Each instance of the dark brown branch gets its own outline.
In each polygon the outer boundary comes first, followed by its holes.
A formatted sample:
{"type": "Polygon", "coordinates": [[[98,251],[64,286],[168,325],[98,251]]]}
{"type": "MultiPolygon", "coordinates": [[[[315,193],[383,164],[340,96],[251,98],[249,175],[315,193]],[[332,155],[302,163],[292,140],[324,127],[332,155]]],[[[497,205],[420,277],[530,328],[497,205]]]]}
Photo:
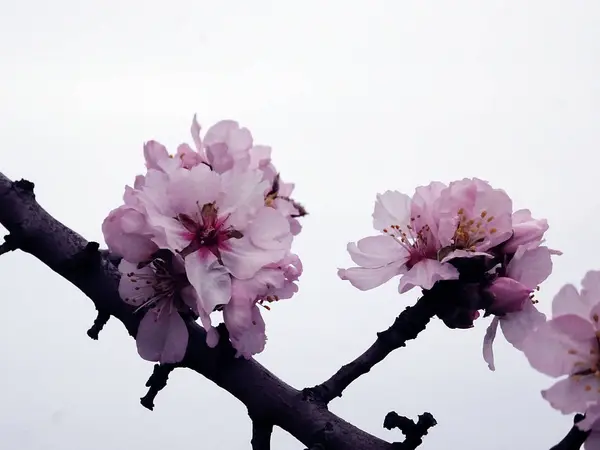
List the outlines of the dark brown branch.
{"type": "Polygon", "coordinates": [[[9,234],[9,235],[4,236],[4,241],[5,242],[0,245],[0,255],[13,251],[18,249],[18,239],[14,236],[9,234]]]}
{"type": "Polygon", "coordinates": [[[374,344],[355,360],[343,366],[330,378],[321,384],[311,388],[305,389],[304,393],[308,397],[327,404],[336,397],[341,397],[344,390],[359,377],[369,372],[376,364],[380,362],[394,350],[405,346],[407,341],[416,338],[420,332],[424,330],[429,322],[436,314],[436,301],[433,296],[426,293],[417,302],[414,306],[406,308],[396,319],[390,328],[378,334],[374,344]]]}
{"type": "Polygon", "coordinates": [[[93,323],[92,327],[87,331],[87,335],[92,339],[97,341],[99,334],[110,318],[110,314],[104,311],[98,311],[97,316],[93,323]]]}
{"type": "Polygon", "coordinates": [[[583,420],[585,416],[581,414],[576,414],[574,418],[574,425],[568,433],[557,445],[553,446],[550,450],[579,450],[589,435],[591,431],[583,431],[578,428],[576,424],[583,420]]]}
{"type": "MultiPolygon", "coordinates": [[[[283,382],[256,361],[233,357],[235,353],[225,338],[215,349],[207,347],[205,331],[195,323],[188,323],[188,330],[190,334],[188,348],[181,366],[194,370],[229,392],[246,405],[248,411],[259,411],[261,417],[272,417],[273,424],[287,431],[309,448],[320,442],[327,427],[327,450],[390,450],[390,444],[359,429],[330,412],[323,404],[304,397],[301,392],[283,382]]],[[[35,257],[76,286],[94,302],[96,309],[114,316],[121,321],[132,336],[136,335],[141,316],[134,314],[134,309],[121,300],[118,293],[119,272],[109,259],[99,251],[94,253],[100,256],[96,259],[85,239],[59,222],[38,205],[33,194],[33,184],[23,181],[15,184],[0,173],[0,222],[12,234],[19,236],[19,248],[35,257]]]]}
{"type": "Polygon", "coordinates": [[[166,387],[169,375],[174,370],[176,366],[172,364],[154,364],[153,372],[146,383],[146,385],[149,389],[147,394],[140,399],[140,403],[146,408],[152,411],[154,408],[154,400],[159,391],[166,387]]]}
{"type": "Polygon", "coordinates": [[[264,422],[258,419],[252,419],[252,438],[251,440],[252,450],[271,450],[271,437],[273,429],[273,425],[267,422],[264,422]]]}
{"type": "Polygon", "coordinates": [[[412,420],[403,416],[399,416],[396,412],[392,411],[387,414],[384,420],[383,428],[389,429],[398,428],[405,436],[404,442],[398,442],[393,444],[392,448],[396,450],[416,450],[422,443],[423,437],[427,435],[430,428],[438,424],[431,413],[426,412],[419,417],[416,423],[412,420]]]}

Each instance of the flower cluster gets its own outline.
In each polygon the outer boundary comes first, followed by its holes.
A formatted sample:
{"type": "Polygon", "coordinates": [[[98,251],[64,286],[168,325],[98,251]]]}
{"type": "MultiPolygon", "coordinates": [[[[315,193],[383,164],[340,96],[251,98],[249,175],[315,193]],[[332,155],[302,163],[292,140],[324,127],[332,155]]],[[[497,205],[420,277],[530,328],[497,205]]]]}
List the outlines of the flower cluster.
{"type": "Polygon", "coordinates": [[[542,391],[542,397],[549,402],[551,406],[564,414],[579,412],[585,412],[585,419],[577,424],[580,429],[592,431],[584,444],[587,450],[596,450],[600,448],[600,271],[589,271],[582,280],[582,288],[579,292],[572,284],[566,284],[555,296],[552,306],[552,319],[542,324],[524,340],[523,351],[533,368],[552,377],[565,377],[548,389],[542,391]]]}
{"type": "Polygon", "coordinates": [[[307,214],[303,207],[290,198],[294,185],[283,182],[271,161],[271,148],[254,144],[251,133],[234,121],[224,120],[209,128],[202,140],[199,125],[194,117],[191,129],[194,147],[181,143],[173,156],[157,141],[149,141],[143,146],[147,173],[136,177],[133,187],[126,186],[122,205],[109,213],[101,227],[109,250],[122,258],[119,268],[122,274],[119,290],[124,301],[134,306],[144,314],[136,338],[139,354],[149,361],[178,362],[184,358],[188,340],[186,319],[199,319],[207,332],[208,346],[217,346],[219,336],[211,321],[211,313],[221,309],[231,342],[238,354],[247,358],[263,350],[266,341],[265,326],[258,305],[292,297],[298,288],[295,284],[302,272],[302,263],[291,251],[292,238],[302,230],[297,218],[307,214]]]}
{"type": "Polygon", "coordinates": [[[461,295],[440,299],[441,306],[438,315],[450,328],[469,328],[480,315],[479,310],[483,310],[485,316],[494,315],[485,338],[483,352],[490,369],[494,370],[492,344],[499,324],[507,340],[517,348],[521,348],[523,340],[529,332],[545,321],[545,316],[536,309],[533,295],[539,284],[550,275],[552,268],[551,254],[561,254],[542,245],[544,232],[548,229],[547,221],[533,219],[529,210],[513,211],[511,198],[502,190],[494,189],[488,182],[475,178],[455,181],[447,185],[437,181],[416,189],[412,197],[396,191],[388,191],[377,195],[373,215],[373,226],[380,233],[347,245],[348,252],[358,267],[339,270],[337,275],[359,289],[368,290],[381,285],[394,277],[399,276],[399,292],[404,293],[417,286],[428,291],[441,284],[461,288],[461,295]]]}

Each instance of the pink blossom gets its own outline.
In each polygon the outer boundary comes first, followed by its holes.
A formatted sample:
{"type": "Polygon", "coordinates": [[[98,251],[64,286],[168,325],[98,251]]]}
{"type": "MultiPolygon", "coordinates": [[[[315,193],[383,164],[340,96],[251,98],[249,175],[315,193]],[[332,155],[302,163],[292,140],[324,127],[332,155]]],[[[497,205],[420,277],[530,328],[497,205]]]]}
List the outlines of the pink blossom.
{"type": "MultiPolygon", "coordinates": [[[[455,256],[465,257],[475,256],[492,248],[509,239],[512,234],[512,202],[509,196],[502,190],[493,188],[486,182],[477,178],[454,181],[441,192],[438,204],[439,225],[438,234],[441,246],[453,250],[463,250],[455,256]]],[[[452,252],[445,258],[452,257],[452,252]]]]}
{"type": "Polygon", "coordinates": [[[543,241],[544,233],[548,230],[549,226],[546,219],[533,219],[531,213],[528,209],[521,209],[513,213],[512,218],[513,236],[503,245],[503,252],[508,254],[515,253],[520,245],[529,246],[539,246],[543,241]]]}
{"type": "Polygon", "coordinates": [[[209,315],[217,305],[227,304],[231,296],[231,276],[241,279],[252,278],[263,266],[279,261],[289,250],[292,239],[288,223],[283,216],[274,209],[264,206],[264,195],[265,185],[259,172],[253,171],[240,172],[236,170],[219,174],[202,164],[189,169],[179,169],[172,172],[168,177],[157,180],[158,185],[147,198],[148,218],[150,224],[164,233],[164,241],[161,233],[157,233],[155,241],[159,246],[181,254],[185,259],[186,272],[189,280],[198,293],[202,309],[209,315]]]}
{"type": "Polygon", "coordinates": [[[107,246],[112,253],[121,257],[130,262],[139,262],[148,260],[153,253],[158,249],[157,245],[151,240],[151,235],[144,212],[130,205],[123,205],[110,212],[103,222],[102,229],[107,246]]]}
{"type": "Polygon", "coordinates": [[[193,291],[185,279],[175,273],[176,257],[171,261],[157,259],[140,268],[135,264],[122,260],[118,268],[122,274],[119,286],[119,294],[125,302],[145,312],[139,326],[136,338],[138,352],[143,359],[165,363],[175,363],[181,361],[184,357],[188,341],[188,331],[179,311],[191,310],[196,312],[196,299],[193,291]]]}
{"type": "Polygon", "coordinates": [[[527,337],[523,343],[522,349],[534,369],[553,377],[568,376],[559,381],[550,388],[542,391],[542,395],[552,407],[566,414],[581,412],[598,404],[600,399],[600,351],[598,337],[600,333],[599,317],[600,311],[600,271],[590,271],[584,276],[580,293],[572,284],[565,285],[556,295],[553,302],[553,318],[541,325],[527,337]]]}
{"type": "Polygon", "coordinates": [[[552,270],[551,251],[546,247],[539,247],[529,250],[521,246],[514,257],[507,266],[505,275],[496,279],[487,290],[493,297],[493,304],[488,308],[487,312],[496,315],[490,324],[484,338],[483,347],[484,360],[488,363],[490,370],[495,370],[493,350],[493,344],[498,326],[499,324],[505,337],[516,349],[521,349],[527,335],[545,321],[545,315],[537,310],[532,300],[534,292],[538,287],[550,274],[552,270]]]}
{"type": "Polygon", "coordinates": [[[584,450],[600,450],[600,404],[596,403],[588,408],[585,412],[585,418],[576,424],[578,428],[584,431],[591,431],[584,443],[584,450]]]}

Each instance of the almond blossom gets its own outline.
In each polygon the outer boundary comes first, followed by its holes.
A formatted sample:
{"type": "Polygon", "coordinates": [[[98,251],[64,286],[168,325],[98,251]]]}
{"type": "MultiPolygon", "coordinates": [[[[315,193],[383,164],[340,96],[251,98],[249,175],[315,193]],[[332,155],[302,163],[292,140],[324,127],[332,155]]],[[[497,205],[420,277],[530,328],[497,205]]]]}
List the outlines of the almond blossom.
{"type": "Polygon", "coordinates": [[[173,156],[157,140],[144,143],[144,155],[147,173],[136,177],[133,189],[127,185],[123,205],[112,211],[103,223],[103,231],[110,251],[122,257],[124,274],[121,282],[123,299],[145,313],[138,334],[138,350],[145,359],[165,361],[182,358],[187,344],[187,331],[178,312],[183,304],[200,319],[207,332],[207,343],[212,347],[218,343],[218,335],[211,322],[211,312],[222,309],[231,342],[239,356],[248,357],[263,350],[266,338],[263,321],[257,306],[280,299],[291,298],[297,290],[296,282],[302,271],[300,260],[290,252],[293,236],[301,230],[296,218],[306,214],[303,208],[289,197],[293,189],[293,183],[283,183],[271,160],[270,147],[253,145],[251,133],[233,121],[222,121],[209,128],[203,140],[200,135],[200,127],[194,115],[191,130],[195,148],[182,143],[173,156]],[[166,272],[156,254],[166,255],[178,263],[176,273],[166,272]],[[135,295],[127,292],[140,287],[141,276],[156,290],[147,288],[135,295]]]}
{"type": "Polygon", "coordinates": [[[579,292],[572,284],[565,285],[554,298],[552,308],[552,319],[542,324],[523,341],[522,349],[532,367],[539,371],[555,378],[564,377],[548,389],[542,391],[542,397],[549,402],[551,406],[564,414],[590,411],[588,420],[577,426],[584,427],[591,427],[599,415],[598,407],[600,399],[600,347],[599,343],[600,329],[600,271],[589,271],[582,280],[582,287],[579,292]]]}
{"type": "Polygon", "coordinates": [[[546,247],[539,247],[531,249],[521,246],[506,267],[503,275],[495,279],[487,289],[492,298],[492,303],[487,309],[487,313],[495,315],[485,334],[483,345],[483,356],[490,370],[495,370],[493,350],[492,346],[499,324],[505,337],[515,348],[520,349],[527,335],[546,320],[545,315],[536,309],[534,302],[533,295],[539,285],[552,273],[551,251],[546,247]]]}
{"type": "MultiPolygon", "coordinates": [[[[184,273],[183,263],[180,258],[174,255],[165,257],[164,254],[141,267],[123,259],[119,265],[119,269],[122,275],[119,285],[119,294],[125,302],[135,307],[144,314],[139,324],[136,340],[138,352],[143,359],[165,363],[175,363],[181,361],[184,357],[188,341],[188,330],[180,313],[192,313],[198,316],[196,296],[194,290],[188,283],[184,273]]],[[[215,330],[210,333],[210,340],[215,341],[215,330]]]]}
{"type": "Polygon", "coordinates": [[[352,259],[359,267],[338,270],[338,276],[361,290],[369,290],[386,282],[395,276],[400,275],[399,292],[403,293],[417,286],[429,291],[438,280],[458,280],[459,272],[452,260],[456,258],[493,257],[487,251],[510,238],[512,231],[512,202],[504,191],[492,188],[487,182],[475,178],[456,181],[447,186],[439,182],[434,182],[424,187],[417,188],[412,198],[397,191],[388,191],[377,195],[373,217],[374,228],[383,234],[364,238],[357,242],[348,244],[348,251],[352,259]]]}

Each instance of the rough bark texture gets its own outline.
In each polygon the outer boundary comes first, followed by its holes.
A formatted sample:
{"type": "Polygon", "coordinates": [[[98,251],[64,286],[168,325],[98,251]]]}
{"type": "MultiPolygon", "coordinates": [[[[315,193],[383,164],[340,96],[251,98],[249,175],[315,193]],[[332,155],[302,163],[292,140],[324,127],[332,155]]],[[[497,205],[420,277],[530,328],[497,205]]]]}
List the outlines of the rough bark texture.
{"type": "MultiPolygon", "coordinates": [[[[282,381],[257,362],[234,357],[234,353],[229,344],[224,342],[214,350],[206,346],[204,329],[194,323],[188,323],[190,338],[186,355],[180,366],[189,368],[206,377],[244,403],[254,420],[271,423],[284,429],[309,448],[321,444],[322,448],[333,450],[388,450],[392,445],[367,433],[331,413],[321,402],[317,402],[282,381]]],[[[107,254],[98,251],[97,245],[89,245],[84,238],[55,219],[36,202],[32,183],[24,180],[13,182],[0,172],[0,223],[10,231],[10,237],[2,250],[7,251],[18,248],[34,256],[76,286],[93,301],[99,313],[98,324],[91,329],[91,334],[96,336],[107,315],[114,316],[124,324],[130,335],[135,336],[140,318],[132,309],[120,299],[117,289],[119,273],[107,254]]]]}

